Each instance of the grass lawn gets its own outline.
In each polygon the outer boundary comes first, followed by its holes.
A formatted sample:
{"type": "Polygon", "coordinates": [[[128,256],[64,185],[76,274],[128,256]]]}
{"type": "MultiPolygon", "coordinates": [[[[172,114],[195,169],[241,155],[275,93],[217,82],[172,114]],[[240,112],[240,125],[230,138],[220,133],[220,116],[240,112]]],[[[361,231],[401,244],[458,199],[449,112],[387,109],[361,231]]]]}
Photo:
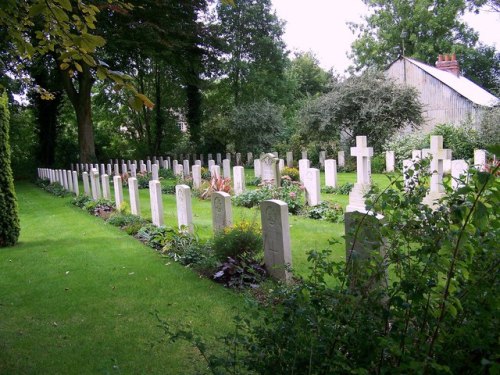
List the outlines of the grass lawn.
{"type": "Polygon", "coordinates": [[[244,297],[198,276],[193,272],[164,258],[118,229],[68,203],[69,199],[56,198],[31,184],[17,182],[16,187],[20,207],[21,235],[18,246],[0,249],[0,374],[179,374],[192,373],[193,365],[200,361],[194,350],[186,345],[152,346],[163,336],[152,313],[157,309],[161,317],[173,322],[189,323],[209,342],[232,328],[232,316],[245,307],[244,297]]]}

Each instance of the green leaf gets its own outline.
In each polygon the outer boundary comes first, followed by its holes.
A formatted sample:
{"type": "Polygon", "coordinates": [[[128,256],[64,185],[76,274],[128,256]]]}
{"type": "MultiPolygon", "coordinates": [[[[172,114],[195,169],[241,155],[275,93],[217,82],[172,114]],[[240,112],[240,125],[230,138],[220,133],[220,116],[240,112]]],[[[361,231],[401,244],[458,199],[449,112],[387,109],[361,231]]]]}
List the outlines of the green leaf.
{"type": "Polygon", "coordinates": [[[487,229],[489,218],[488,211],[485,205],[480,201],[478,201],[475,210],[473,214],[473,224],[480,229],[487,229]]]}
{"type": "Polygon", "coordinates": [[[47,10],[45,3],[41,2],[37,2],[30,7],[29,12],[29,16],[34,17],[35,17],[47,10]]]}
{"type": "Polygon", "coordinates": [[[147,107],[150,109],[151,109],[154,107],[154,103],[152,102],[151,101],[148,97],[143,94],[137,93],[135,96],[141,100],[141,104],[142,103],[147,107]]]}
{"type": "Polygon", "coordinates": [[[68,11],[72,11],[72,8],[70,0],[59,0],[59,2],[63,9],[67,10],[68,11]]]}

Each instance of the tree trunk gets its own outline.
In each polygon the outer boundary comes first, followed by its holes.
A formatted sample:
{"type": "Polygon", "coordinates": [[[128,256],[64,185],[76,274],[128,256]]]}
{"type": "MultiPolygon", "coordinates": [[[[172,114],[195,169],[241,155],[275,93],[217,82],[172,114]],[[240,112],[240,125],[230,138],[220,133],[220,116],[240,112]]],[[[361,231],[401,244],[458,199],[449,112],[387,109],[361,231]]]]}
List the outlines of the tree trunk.
{"type": "Polygon", "coordinates": [[[160,153],[161,145],[163,141],[163,137],[165,124],[165,119],[163,115],[162,101],[161,82],[160,68],[156,62],[155,67],[155,97],[156,123],[154,148],[153,153],[156,155],[160,153]]]}
{"type": "Polygon", "coordinates": [[[65,90],[75,110],[77,120],[78,132],[78,138],[80,154],[80,162],[85,163],[97,162],[96,158],[91,107],[91,91],[94,81],[91,71],[89,66],[81,61],[82,71],[75,74],[78,81],[78,92],[76,89],[73,80],[75,78],[70,77],[68,71],[61,71],[65,90]]]}
{"type": "Polygon", "coordinates": [[[197,85],[188,84],[186,85],[187,103],[187,120],[189,125],[190,135],[190,139],[193,144],[199,144],[200,142],[201,119],[202,113],[201,109],[202,97],[200,89],[197,85]]]}

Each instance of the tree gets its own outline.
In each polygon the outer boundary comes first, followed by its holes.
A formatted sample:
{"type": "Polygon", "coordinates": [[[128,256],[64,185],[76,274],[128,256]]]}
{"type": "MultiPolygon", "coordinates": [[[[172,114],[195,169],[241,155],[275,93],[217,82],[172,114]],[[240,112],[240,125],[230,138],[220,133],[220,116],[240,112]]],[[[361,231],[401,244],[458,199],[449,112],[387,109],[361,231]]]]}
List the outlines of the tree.
{"type": "Polygon", "coordinates": [[[265,99],[275,102],[280,100],[284,69],[286,65],[286,56],[285,45],[282,39],[283,29],[283,24],[271,10],[271,0],[235,0],[233,6],[221,3],[217,8],[218,21],[217,30],[222,46],[223,55],[220,76],[225,78],[223,83],[230,93],[232,103],[237,106],[242,103],[265,99]]]}
{"type": "Polygon", "coordinates": [[[0,188],[0,247],[11,246],[17,242],[20,230],[17,204],[17,200],[14,187],[11,165],[11,154],[9,140],[9,121],[8,100],[5,91],[0,97],[0,188]]]}
{"type": "Polygon", "coordinates": [[[397,130],[407,126],[417,127],[423,120],[421,113],[422,109],[415,89],[410,87],[403,87],[385,78],[381,72],[368,71],[359,76],[352,76],[346,79],[334,81],[331,91],[309,102],[302,110],[300,115],[303,126],[301,130],[303,139],[322,141],[345,139],[351,144],[357,135],[364,135],[368,137],[370,144],[377,151],[381,150],[384,141],[397,130]]]}
{"type": "Polygon", "coordinates": [[[296,85],[295,92],[297,98],[309,97],[324,93],[328,91],[328,85],[331,79],[331,75],[325,71],[319,66],[319,62],[315,56],[310,52],[298,53],[291,62],[290,66],[287,70],[290,79],[295,81],[296,85]]]}

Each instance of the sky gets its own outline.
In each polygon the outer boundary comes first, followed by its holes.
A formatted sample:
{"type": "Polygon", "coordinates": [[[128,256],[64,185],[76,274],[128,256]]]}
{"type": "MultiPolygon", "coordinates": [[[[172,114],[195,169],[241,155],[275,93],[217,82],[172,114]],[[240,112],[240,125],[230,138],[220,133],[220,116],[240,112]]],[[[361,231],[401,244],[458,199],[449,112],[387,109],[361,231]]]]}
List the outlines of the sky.
{"type": "MultiPolygon", "coordinates": [[[[272,0],[274,8],[279,18],[286,21],[284,39],[290,51],[312,51],[320,62],[320,66],[326,70],[332,68],[339,73],[343,73],[351,63],[346,55],[350,50],[350,44],[356,39],[345,22],[353,22],[358,23],[362,21],[362,16],[368,14],[368,9],[361,0],[272,0]]],[[[465,17],[465,21],[480,34],[480,41],[489,45],[495,45],[498,51],[500,47],[500,13],[482,12],[478,15],[470,14],[465,17]]]]}

